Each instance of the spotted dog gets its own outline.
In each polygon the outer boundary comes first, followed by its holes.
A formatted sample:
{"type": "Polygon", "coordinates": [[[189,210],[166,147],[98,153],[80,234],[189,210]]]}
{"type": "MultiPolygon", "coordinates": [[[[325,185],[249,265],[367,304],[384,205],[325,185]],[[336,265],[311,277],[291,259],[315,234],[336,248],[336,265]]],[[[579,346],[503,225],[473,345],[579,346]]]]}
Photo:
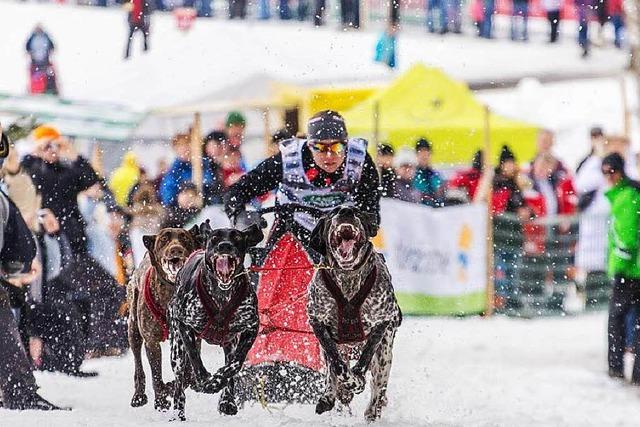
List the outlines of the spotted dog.
{"type": "Polygon", "coordinates": [[[189,385],[194,391],[212,394],[222,391],[218,407],[220,413],[230,415],[237,413],[234,391],[234,376],[239,372],[258,333],[259,321],[257,310],[257,298],[250,284],[247,274],[243,274],[243,260],[248,249],[258,244],[263,238],[263,233],[256,224],[243,231],[232,229],[216,229],[208,235],[205,251],[197,252],[189,259],[178,275],[178,288],[169,306],[170,324],[171,362],[175,377],[173,400],[175,415],[179,420],[185,420],[185,390],[189,385]],[[222,346],[225,356],[225,364],[212,375],[204,367],[200,353],[200,338],[211,344],[222,346]]]}
{"type": "Polygon", "coordinates": [[[147,235],[143,237],[143,242],[148,251],[140,265],[134,272],[127,286],[127,298],[129,307],[128,328],[128,338],[134,357],[135,370],[134,375],[135,390],[130,406],[137,407],[147,404],[147,396],[145,392],[145,375],[142,363],[141,349],[144,344],[152,375],[152,381],[155,397],[154,405],[157,410],[169,409],[170,384],[164,384],[162,377],[162,366],[160,342],[166,340],[168,335],[168,326],[166,314],[167,306],[175,290],[176,276],[190,254],[199,247],[199,230],[197,226],[188,231],[176,228],[164,228],[156,235],[147,235]]]}
{"type": "Polygon", "coordinates": [[[392,349],[395,333],[401,323],[402,315],[395,297],[390,275],[382,255],[375,251],[368,239],[376,234],[375,221],[371,216],[351,207],[339,207],[321,219],[313,231],[310,244],[311,248],[323,255],[328,269],[318,270],[310,285],[307,312],[311,326],[322,347],[328,367],[326,389],[316,406],[316,413],[321,414],[334,408],[336,397],[343,405],[348,405],[355,395],[364,391],[366,371],[371,371],[371,399],[364,416],[369,422],[380,418],[382,408],[387,404],[386,391],[392,360],[392,349]],[[355,364],[350,366],[352,360],[355,364]]]}

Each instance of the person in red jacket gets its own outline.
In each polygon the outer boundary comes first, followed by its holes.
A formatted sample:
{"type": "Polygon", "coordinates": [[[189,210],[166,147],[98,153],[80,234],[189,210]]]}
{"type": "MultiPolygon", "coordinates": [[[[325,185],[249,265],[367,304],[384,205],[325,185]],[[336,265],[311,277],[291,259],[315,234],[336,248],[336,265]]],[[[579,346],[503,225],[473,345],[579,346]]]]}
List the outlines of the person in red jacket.
{"type": "Polygon", "coordinates": [[[149,0],[131,0],[130,5],[130,9],[128,17],[129,31],[124,58],[128,59],[130,55],[130,45],[135,32],[141,31],[143,35],[143,48],[145,52],[149,49],[148,39],[150,32],[150,19],[151,9],[149,4],[149,0]]]}
{"type": "Polygon", "coordinates": [[[614,27],[614,32],[615,36],[614,40],[614,44],[618,49],[622,48],[622,37],[625,26],[624,17],[624,13],[623,0],[607,0],[606,6],[607,12],[614,27]]]}
{"type": "Polygon", "coordinates": [[[533,189],[539,196],[542,202],[542,210],[536,214],[540,216],[568,215],[576,212],[577,198],[572,179],[564,170],[558,167],[556,159],[547,153],[539,156],[534,161],[529,176],[533,185],[533,189]]]}
{"type": "Polygon", "coordinates": [[[447,183],[447,200],[454,200],[460,203],[469,203],[473,201],[482,176],[483,160],[482,151],[480,150],[475,153],[472,161],[472,165],[470,169],[465,169],[456,173],[447,183]]]}

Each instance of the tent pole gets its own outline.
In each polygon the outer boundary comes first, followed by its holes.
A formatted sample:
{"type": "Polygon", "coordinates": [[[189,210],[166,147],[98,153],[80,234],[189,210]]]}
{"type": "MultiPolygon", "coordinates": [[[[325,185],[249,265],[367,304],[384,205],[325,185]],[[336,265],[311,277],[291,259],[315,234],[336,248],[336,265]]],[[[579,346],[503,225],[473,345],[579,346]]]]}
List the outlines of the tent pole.
{"type": "MultiPolygon", "coordinates": [[[[487,227],[486,231],[487,235],[486,266],[486,303],[485,316],[489,317],[493,315],[494,311],[494,299],[495,295],[494,278],[494,253],[493,219],[491,206],[492,204],[492,192],[493,194],[492,184],[488,184],[488,190],[486,204],[487,227]]],[[[483,160],[483,178],[489,179],[491,171],[491,163],[492,154],[490,132],[490,110],[488,106],[484,106],[484,137],[483,160]]]]}
{"type": "Polygon", "coordinates": [[[191,153],[192,175],[192,180],[196,186],[199,199],[202,207],[203,197],[203,167],[202,169],[203,152],[201,132],[201,115],[197,111],[194,115],[194,119],[191,131],[191,153]]]}
{"type": "Polygon", "coordinates": [[[627,96],[627,92],[626,77],[624,73],[620,76],[619,83],[620,81],[621,96],[621,100],[623,112],[623,122],[624,136],[628,138],[630,134],[631,118],[631,113],[628,106],[627,96]]]}
{"type": "Polygon", "coordinates": [[[373,130],[374,130],[373,137],[373,141],[375,145],[375,151],[377,154],[377,149],[380,143],[379,138],[379,114],[380,116],[379,107],[379,101],[376,101],[374,105],[373,116],[374,125],[373,130]]]}
{"type": "Polygon", "coordinates": [[[264,108],[263,111],[264,134],[265,152],[265,154],[268,153],[269,144],[271,139],[270,123],[269,110],[268,108],[264,108]]]}

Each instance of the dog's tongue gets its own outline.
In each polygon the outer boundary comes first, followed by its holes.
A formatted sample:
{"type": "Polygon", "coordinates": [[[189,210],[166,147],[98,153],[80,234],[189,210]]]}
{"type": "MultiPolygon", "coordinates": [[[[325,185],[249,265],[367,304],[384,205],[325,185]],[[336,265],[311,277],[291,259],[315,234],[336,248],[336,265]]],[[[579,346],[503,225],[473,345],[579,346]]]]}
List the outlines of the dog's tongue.
{"type": "Polygon", "coordinates": [[[221,277],[225,279],[229,278],[232,272],[232,267],[229,256],[221,256],[216,259],[216,269],[221,277]]]}
{"type": "Polygon", "coordinates": [[[340,253],[343,257],[349,256],[353,251],[356,241],[357,240],[353,239],[349,240],[343,239],[339,245],[338,249],[340,253]]]}

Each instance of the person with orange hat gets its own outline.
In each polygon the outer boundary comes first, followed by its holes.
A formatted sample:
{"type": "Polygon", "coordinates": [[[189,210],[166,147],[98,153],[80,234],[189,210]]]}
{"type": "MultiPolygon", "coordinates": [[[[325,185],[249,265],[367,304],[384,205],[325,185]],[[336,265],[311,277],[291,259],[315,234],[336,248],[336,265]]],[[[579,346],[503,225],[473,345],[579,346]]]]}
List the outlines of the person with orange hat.
{"type": "Polygon", "coordinates": [[[32,137],[35,143],[35,149],[33,155],[27,155],[22,161],[22,166],[31,176],[42,197],[42,208],[51,210],[60,222],[61,229],[69,239],[71,247],[74,253],[87,253],[85,230],[86,225],[79,210],[77,199],[78,194],[98,182],[98,177],[89,162],[78,154],[73,146],[54,126],[42,125],[33,130],[32,137]]]}

